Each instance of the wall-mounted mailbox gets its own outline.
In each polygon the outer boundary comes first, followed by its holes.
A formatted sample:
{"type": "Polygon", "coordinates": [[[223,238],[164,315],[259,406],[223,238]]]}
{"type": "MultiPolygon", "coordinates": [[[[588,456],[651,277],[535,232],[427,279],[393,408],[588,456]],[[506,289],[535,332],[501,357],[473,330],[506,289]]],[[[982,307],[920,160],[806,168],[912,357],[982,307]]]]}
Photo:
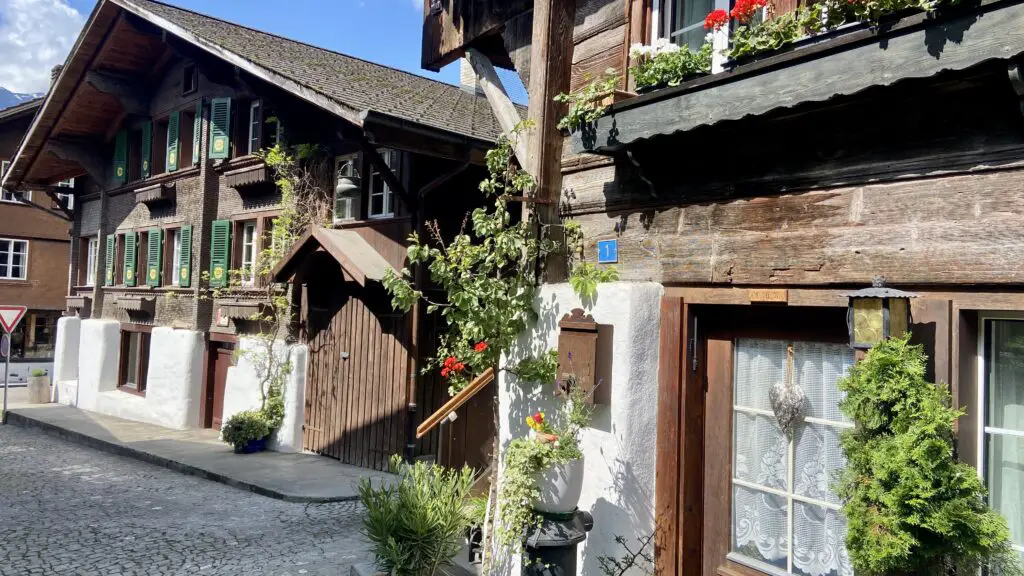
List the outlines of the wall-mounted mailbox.
{"type": "Polygon", "coordinates": [[[597,358],[599,327],[591,315],[587,315],[583,309],[575,309],[563,317],[559,323],[560,332],[558,341],[559,363],[559,378],[562,379],[574,375],[579,386],[586,390],[591,401],[601,403],[602,395],[595,394],[595,386],[597,378],[597,358]]]}

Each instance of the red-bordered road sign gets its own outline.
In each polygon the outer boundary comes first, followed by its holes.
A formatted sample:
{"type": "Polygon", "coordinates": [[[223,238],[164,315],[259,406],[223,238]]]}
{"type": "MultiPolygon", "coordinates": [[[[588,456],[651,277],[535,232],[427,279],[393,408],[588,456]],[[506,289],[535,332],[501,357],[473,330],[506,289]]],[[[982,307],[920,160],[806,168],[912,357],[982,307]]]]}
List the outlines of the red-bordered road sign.
{"type": "Polygon", "coordinates": [[[15,328],[24,316],[27,310],[27,306],[0,305],[0,324],[7,333],[12,333],[15,328]]]}

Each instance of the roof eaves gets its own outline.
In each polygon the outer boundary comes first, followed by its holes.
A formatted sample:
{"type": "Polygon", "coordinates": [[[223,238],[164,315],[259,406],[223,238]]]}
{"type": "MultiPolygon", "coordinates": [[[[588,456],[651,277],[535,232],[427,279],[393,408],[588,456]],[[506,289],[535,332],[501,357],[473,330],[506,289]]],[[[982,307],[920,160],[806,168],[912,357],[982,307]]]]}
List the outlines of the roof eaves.
{"type": "Polygon", "coordinates": [[[0,121],[16,117],[21,116],[41,106],[44,99],[45,98],[41,97],[29,101],[23,102],[13,106],[0,110],[0,121]]]}
{"type": "Polygon", "coordinates": [[[255,63],[229,50],[218,44],[200,36],[140,6],[131,0],[109,0],[119,6],[182,39],[270,83],[281,87],[292,94],[334,114],[356,125],[361,125],[357,109],[327,96],[273,70],[255,63]]]}

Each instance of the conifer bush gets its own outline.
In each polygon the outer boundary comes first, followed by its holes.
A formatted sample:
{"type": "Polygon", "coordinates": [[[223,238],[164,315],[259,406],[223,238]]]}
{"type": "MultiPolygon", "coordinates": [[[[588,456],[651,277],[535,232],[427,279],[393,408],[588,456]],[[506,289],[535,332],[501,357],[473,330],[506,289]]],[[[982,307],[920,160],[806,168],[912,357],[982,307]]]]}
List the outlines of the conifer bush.
{"type": "Polygon", "coordinates": [[[848,524],[847,549],[858,576],[976,574],[979,568],[988,567],[990,574],[1022,574],[1017,558],[1011,547],[1006,519],[986,506],[986,490],[973,467],[956,459],[954,452],[954,423],[964,412],[952,409],[951,396],[945,386],[937,386],[925,380],[926,357],[920,346],[910,345],[907,337],[890,339],[875,346],[838,384],[847,395],[839,408],[857,424],[842,436],[842,445],[848,461],[839,481],[838,492],[848,524]]]}

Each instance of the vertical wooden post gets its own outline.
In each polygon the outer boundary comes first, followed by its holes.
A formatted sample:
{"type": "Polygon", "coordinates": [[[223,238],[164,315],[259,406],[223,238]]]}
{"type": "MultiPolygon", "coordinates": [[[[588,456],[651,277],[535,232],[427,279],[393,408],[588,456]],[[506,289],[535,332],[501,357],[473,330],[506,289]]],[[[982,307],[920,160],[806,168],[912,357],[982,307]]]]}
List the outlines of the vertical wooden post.
{"type": "MultiPolygon", "coordinates": [[[[534,206],[526,206],[523,210],[536,210],[541,224],[554,224],[558,219],[558,203],[561,187],[561,160],[563,137],[557,126],[559,119],[565,112],[564,106],[556,103],[553,98],[559,93],[568,92],[570,84],[575,10],[575,0],[535,0],[534,4],[529,91],[529,119],[533,126],[526,134],[527,156],[523,167],[535,177],[539,202],[534,206]]],[[[553,275],[558,276],[555,266],[553,275]]]]}

